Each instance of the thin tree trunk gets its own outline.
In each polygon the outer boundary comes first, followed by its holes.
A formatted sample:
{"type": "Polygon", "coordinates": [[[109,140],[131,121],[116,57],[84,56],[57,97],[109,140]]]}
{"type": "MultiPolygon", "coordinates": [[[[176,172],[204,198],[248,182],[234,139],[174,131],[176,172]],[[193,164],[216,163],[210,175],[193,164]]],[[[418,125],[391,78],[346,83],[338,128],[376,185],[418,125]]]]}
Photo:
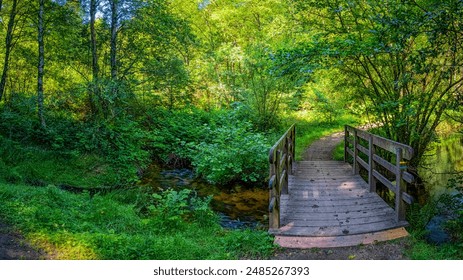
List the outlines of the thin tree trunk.
{"type": "Polygon", "coordinates": [[[114,82],[117,78],[117,60],[116,56],[117,52],[117,25],[118,19],[117,21],[118,13],[118,0],[112,0],[111,3],[111,31],[110,52],[110,58],[111,74],[111,78],[114,82]]]}
{"type": "Polygon", "coordinates": [[[44,22],[43,18],[44,8],[44,0],[39,0],[38,24],[38,54],[39,52],[38,61],[38,68],[37,91],[37,95],[38,115],[42,128],[45,128],[46,126],[44,114],[44,97],[43,86],[44,66],[45,62],[44,55],[44,25],[43,27],[44,22]]]}
{"type": "Polygon", "coordinates": [[[95,26],[97,8],[98,4],[98,0],[90,0],[90,28],[92,60],[92,88],[89,92],[89,101],[92,118],[98,115],[98,111],[100,99],[99,88],[99,68],[98,61],[97,42],[95,26]]]}
{"type": "Polygon", "coordinates": [[[99,76],[98,56],[97,51],[97,43],[95,25],[97,6],[97,0],[91,0],[90,5],[90,28],[91,38],[92,60],[92,67],[93,81],[94,83],[98,80],[99,76]]]}
{"type": "Polygon", "coordinates": [[[13,35],[14,26],[15,22],[15,18],[17,14],[17,4],[18,0],[13,0],[12,7],[10,13],[5,42],[5,53],[3,69],[2,75],[0,81],[0,101],[1,101],[5,91],[7,76],[9,65],[9,59],[12,47],[13,35]]]}

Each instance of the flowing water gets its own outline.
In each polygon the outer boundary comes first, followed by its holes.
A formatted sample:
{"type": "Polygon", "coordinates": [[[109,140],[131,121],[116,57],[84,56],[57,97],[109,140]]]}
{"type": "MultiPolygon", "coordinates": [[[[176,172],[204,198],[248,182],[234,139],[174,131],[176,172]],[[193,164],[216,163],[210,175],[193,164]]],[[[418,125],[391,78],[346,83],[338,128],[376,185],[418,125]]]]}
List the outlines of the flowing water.
{"type": "Polygon", "coordinates": [[[268,205],[268,190],[261,188],[248,188],[238,185],[222,187],[215,186],[196,179],[193,172],[188,169],[161,170],[158,166],[152,165],[146,170],[141,184],[146,187],[153,188],[154,191],[161,191],[170,188],[177,190],[186,188],[194,190],[200,197],[212,196],[211,207],[220,217],[222,226],[228,228],[264,227],[267,223],[268,205]]]}

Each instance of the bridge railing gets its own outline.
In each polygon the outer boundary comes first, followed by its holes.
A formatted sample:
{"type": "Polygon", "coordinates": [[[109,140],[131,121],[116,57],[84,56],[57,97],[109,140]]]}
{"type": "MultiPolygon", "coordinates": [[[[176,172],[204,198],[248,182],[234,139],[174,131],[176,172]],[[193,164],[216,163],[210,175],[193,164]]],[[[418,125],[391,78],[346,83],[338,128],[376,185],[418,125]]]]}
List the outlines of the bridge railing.
{"type": "Polygon", "coordinates": [[[368,182],[371,192],[376,192],[376,183],[379,181],[395,194],[395,202],[396,222],[405,221],[405,203],[411,204],[413,201],[413,197],[406,193],[406,182],[411,183],[414,181],[414,176],[407,171],[406,161],[412,158],[413,154],[413,150],[410,146],[399,143],[350,126],[345,126],[345,134],[344,161],[348,160],[349,154],[353,160],[353,174],[359,174],[361,165],[368,172],[368,182]]]}
{"type": "Polygon", "coordinates": [[[269,151],[269,161],[270,165],[269,184],[269,229],[278,229],[280,226],[280,202],[281,194],[288,194],[288,181],[289,175],[291,175],[293,171],[293,164],[295,160],[295,141],[296,135],[295,124],[293,124],[279,140],[275,144],[269,151]]]}

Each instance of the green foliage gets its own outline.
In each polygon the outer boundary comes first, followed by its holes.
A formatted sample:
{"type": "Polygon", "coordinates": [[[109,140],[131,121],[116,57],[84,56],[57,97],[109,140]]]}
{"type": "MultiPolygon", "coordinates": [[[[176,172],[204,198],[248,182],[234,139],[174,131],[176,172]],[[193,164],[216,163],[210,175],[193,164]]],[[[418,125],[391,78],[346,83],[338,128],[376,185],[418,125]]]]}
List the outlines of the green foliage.
{"type": "Polygon", "coordinates": [[[36,247],[44,250],[58,259],[111,259],[115,260],[174,259],[234,259],[246,256],[259,258],[268,256],[273,249],[272,240],[265,232],[255,231],[225,231],[217,224],[217,217],[207,206],[209,199],[200,199],[191,191],[174,192],[170,190],[153,198],[153,210],[148,214],[137,210],[137,199],[147,197],[137,195],[135,190],[128,191],[120,190],[109,194],[92,196],[87,192],[75,194],[64,191],[52,186],[38,188],[18,185],[7,185],[0,183],[0,218],[13,225],[22,232],[26,239],[36,247]]]}
{"type": "Polygon", "coordinates": [[[413,232],[413,235],[417,238],[423,238],[427,233],[425,228],[428,223],[438,212],[436,207],[438,203],[435,201],[431,201],[422,206],[416,203],[411,205],[407,212],[407,220],[410,224],[410,228],[413,232]]]}
{"type": "Polygon", "coordinates": [[[459,86],[463,80],[463,74],[457,70],[463,59],[461,48],[462,28],[458,25],[463,9],[462,1],[403,1],[395,0],[352,2],[348,1],[304,1],[294,1],[300,24],[301,31],[310,35],[300,45],[287,53],[289,57],[293,57],[294,64],[298,66],[301,60],[308,60],[312,69],[332,69],[330,79],[335,83],[342,80],[345,87],[340,89],[343,95],[352,94],[357,102],[368,106],[366,113],[371,113],[374,120],[382,123],[386,137],[411,146],[416,150],[410,164],[417,167],[427,147],[433,139],[436,128],[447,110],[462,105],[458,100],[459,86]]]}
{"type": "Polygon", "coordinates": [[[77,149],[84,152],[91,153],[96,153],[106,157],[108,161],[117,171],[117,178],[121,185],[136,183],[138,179],[137,174],[149,164],[149,152],[144,149],[148,140],[148,136],[145,131],[141,129],[137,123],[128,119],[122,119],[111,122],[98,122],[90,123],[79,132],[77,134],[77,149]]]}
{"type": "Polygon", "coordinates": [[[410,224],[409,230],[413,239],[413,246],[409,249],[407,254],[413,259],[462,259],[463,237],[462,238],[463,227],[463,193],[462,189],[463,179],[463,175],[459,175],[449,181],[448,187],[457,193],[452,194],[448,193],[444,194],[422,206],[414,203],[407,213],[407,219],[410,224]],[[425,237],[427,233],[425,228],[428,223],[435,215],[444,215],[449,218],[443,226],[451,236],[451,241],[441,245],[435,245],[427,243],[425,237]]]}
{"type": "Polygon", "coordinates": [[[273,238],[266,232],[258,232],[247,229],[248,230],[237,230],[229,232],[223,239],[222,242],[225,249],[230,252],[243,252],[243,255],[238,255],[239,259],[246,258],[255,259],[272,252],[274,248],[272,244],[273,238]]]}
{"type": "Polygon", "coordinates": [[[193,221],[197,222],[199,226],[204,227],[217,226],[218,216],[208,207],[212,197],[200,198],[194,191],[187,189],[177,191],[169,189],[160,194],[152,194],[153,204],[149,208],[150,214],[155,216],[156,220],[155,225],[156,229],[162,231],[175,231],[185,225],[184,221],[193,221]]]}
{"type": "Polygon", "coordinates": [[[198,174],[202,175],[209,183],[226,184],[234,181],[253,182],[261,182],[265,179],[268,167],[266,150],[267,152],[269,148],[267,140],[263,135],[252,131],[250,125],[246,123],[237,123],[233,126],[232,124],[227,122],[227,124],[212,130],[210,134],[210,140],[201,142],[197,147],[197,153],[193,158],[193,165],[198,174]]]}
{"type": "Polygon", "coordinates": [[[152,143],[153,153],[165,163],[172,165],[190,165],[194,167],[197,174],[212,183],[223,184],[228,184],[234,181],[251,182],[261,182],[265,179],[268,169],[266,157],[270,146],[268,138],[253,129],[253,125],[245,119],[245,114],[238,108],[231,111],[221,111],[211,112],[207,114],[203,111],[197,110],[163,111],[156,111],[157,119],[152,134],[152,143]]]}
{"type": "Polygon", "coordinates": [[[454,242],[458,243],[460,247],[463,247],[463,174],[460,174],[450,179],[447,187],[455,192],[451,194],[444,194],[439,198],[439,202],[443,205],[445,205],[445,210],[450,213],[452,218],[447,222],[445,227],[450,233],[454,242]]]}

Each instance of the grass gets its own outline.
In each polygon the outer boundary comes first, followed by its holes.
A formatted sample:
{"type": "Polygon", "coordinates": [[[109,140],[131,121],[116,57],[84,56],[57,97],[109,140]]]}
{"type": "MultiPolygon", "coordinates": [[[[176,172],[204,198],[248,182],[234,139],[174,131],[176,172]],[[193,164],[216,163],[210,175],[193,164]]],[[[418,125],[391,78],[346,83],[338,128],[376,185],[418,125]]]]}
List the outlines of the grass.
{"type": "Polygon", "coordinates": [[[5,139],[0,137],[0,181],[17,184],[21,183],[38,186],[45,186],[49,184],[60,185],[68,185],[81,188],[94,188],[104,186],[113,186],[118,184],[116,177],[113,175],[116,173],[114,167],[107,163],[107,160],[94,154],[84,154],[75,152],[60,152],[32,146],[23,146],[13,141],[5,139]]]}
{"type": "Polygon", "coordinates": [[[64,191],[54,186],[38,187],[0,183],[0,218],[20,231],[30,243],[58,259],[82,260],[105,259],[137,260],[150,259],[221,259],[260,258],[268,256],[273,250],[273,239],[265,231],[245,230],[226,230],[221,228],[214,217],[207,221],[193,218],[192,213],[173,214],[170,218],[180,218],[173,224],[155,212],[143,211],[139,201],[146,201],[146,197],[139,199],[145,195],[132,190],[92,196],[87,192],[77,194],[64,191]]]}

